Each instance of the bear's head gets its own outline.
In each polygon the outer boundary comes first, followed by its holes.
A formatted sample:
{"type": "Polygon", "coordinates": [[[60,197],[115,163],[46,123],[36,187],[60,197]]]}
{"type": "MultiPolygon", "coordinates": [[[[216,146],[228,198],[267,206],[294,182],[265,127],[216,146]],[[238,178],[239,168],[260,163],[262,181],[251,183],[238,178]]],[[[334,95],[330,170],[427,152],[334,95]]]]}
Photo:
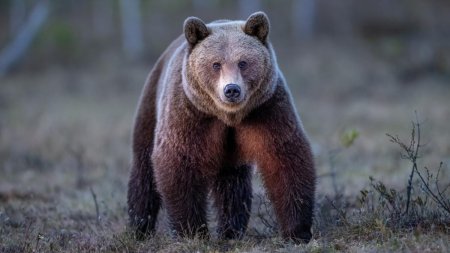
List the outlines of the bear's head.
{"type": "Polygon", "coordinates": [[[183,88],[190,101],[201,111],[214,115],[229,125],[237,125],[252,110],[270,98],[275,90],[277,75],[277,66],[274,54],[268,38],[270,25],[268,17],[262,12],[253,13],[246,21],[233,21],[221,20],[208,24],[195,17],[187,18],[184,24],[184,34],[186,38],[186,54],[183,66],[183,88]]]}

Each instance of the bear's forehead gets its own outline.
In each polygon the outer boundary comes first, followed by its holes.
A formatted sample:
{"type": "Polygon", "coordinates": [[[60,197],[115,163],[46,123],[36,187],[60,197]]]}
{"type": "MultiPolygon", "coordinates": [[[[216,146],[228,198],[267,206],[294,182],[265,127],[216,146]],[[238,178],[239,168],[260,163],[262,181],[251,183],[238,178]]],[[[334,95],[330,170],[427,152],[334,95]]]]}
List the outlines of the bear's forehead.
{"type": "Polygon", "coordinates": [[[239,31],[243,32],[243,28],[245,24],[245,22],[243,21],[238,21],[222,20],[218,20],[211,23],[207,24],[208,29],[213,33],[215,32],[226,31],[239,31]]]}
{"type": "Polygon", "coordinates": [[[216,37],[227,38],[228,40],[233,39],[238,39],[247,37],[249,38],[251,37],[244,33],[244,29],[245,23],[244,21],[228,21],[224,20],[222,21],[216,21],[207,25],[211,37],[216,37]]]}
{"type": "Polygon", "coordinates": [[[214,59],[219,58],[228,59],[239,58],[243,55],[249,57],[252,55],[260,55],[261,46],[259,41],[251,36],[247,35],[242,31],[234,30],[236,31],[229,31],[225,32],[221,31],[217,31],[211,34],[201,42],[198,48],[204,55],[204,57],[214,59]],[[208,52],[207,56],[205,56],[204,52],[208,52]]]}
{"type": "Polygon", "coordinates": [[[228,47],[233,47],[248,46],[253,47],[258,45],[259,41],[255,38],[244,33],[243,28],[246,22],[242,21],[234,21],[220,20],[214,22],[207,25],[210,32],[210,35],[205,39],[205,43],[209,47],[213,46],[222,50],[228,47]]]}

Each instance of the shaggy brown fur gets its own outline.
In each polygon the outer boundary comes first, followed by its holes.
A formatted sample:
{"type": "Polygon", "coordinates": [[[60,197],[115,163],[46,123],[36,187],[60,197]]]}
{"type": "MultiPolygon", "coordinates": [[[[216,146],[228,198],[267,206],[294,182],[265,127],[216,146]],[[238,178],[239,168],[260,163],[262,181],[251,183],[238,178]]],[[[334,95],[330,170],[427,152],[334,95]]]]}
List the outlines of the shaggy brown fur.
{"type": "Polygon", "coordinates": [[[207,198],[210,191],[218,212],[218,233],[221,238],[241,238],[247,227],[251,205],[251,167],[259,168],[274,207],[283,237],[300,242],[310,241],[315,189],[315,173],[310,146],[296,112],[283,76],[277,66],[275,55],[268,40],[269,22],[265,14],[260,12],[252,15],[245,21],[218,21],[205,25],[199,18],[188,18],[184,25],[184,35],[173,42],[160,58],[152,71],[144,88],[137,113],[133,137],[133,161],[128,193],[128,201],[131,226],[141,235],[153,232],[158,212],[162,201],[167,210],[171,229],[175,234],[183,236],[208,236],[207,217],[207,198]],[[229,82],[237,83],[241,90],[238,100],[231,102],[227,101],[222,88],[229,82]]]}

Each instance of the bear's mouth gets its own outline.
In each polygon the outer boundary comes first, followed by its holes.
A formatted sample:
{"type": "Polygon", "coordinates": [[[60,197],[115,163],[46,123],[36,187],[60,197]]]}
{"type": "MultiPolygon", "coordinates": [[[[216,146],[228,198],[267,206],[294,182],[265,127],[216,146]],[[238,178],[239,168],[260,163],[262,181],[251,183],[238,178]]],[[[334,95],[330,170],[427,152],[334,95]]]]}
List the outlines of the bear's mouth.
{"type": "Polygon", "coordinates": [[[238,98],[227,98],[227,99],[226,101],[222,101],[228,104],[238,104],[240,103],[242,99],[238,98]]]}
{"type": "Polygon", "coordinates": [[[216,97],[215,101],[217,106],[225,111],[230,112],[235,112],[241,110],[247,103],[247,97],[246,95],[235,98],[223,98],[220,96],[216,97]]]}

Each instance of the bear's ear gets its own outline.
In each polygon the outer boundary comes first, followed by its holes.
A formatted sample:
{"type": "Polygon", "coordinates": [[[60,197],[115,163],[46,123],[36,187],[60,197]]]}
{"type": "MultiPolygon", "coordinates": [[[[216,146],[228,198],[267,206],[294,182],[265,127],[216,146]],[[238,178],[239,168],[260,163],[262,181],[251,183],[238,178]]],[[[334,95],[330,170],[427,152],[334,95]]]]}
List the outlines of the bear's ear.
{"type": "Polygon", "coordinates": [[[249,35],[254,36],[256,36],[261,42],[265,43],[269,34],[270,24],[269,20],[267,16],[264,12],[256,12],[249,16],[247,20],[244,28],[244,32],[249,35]]]}
{"type": "Polygon", "coordinates": [[[209,32],[205,24],[201,19],[194,17],[190,17],[185,20],[184,25],[184,32],[186,39],[190,44],[190,45],[194,45],[205,38],[209,35],[209,32]]]}

